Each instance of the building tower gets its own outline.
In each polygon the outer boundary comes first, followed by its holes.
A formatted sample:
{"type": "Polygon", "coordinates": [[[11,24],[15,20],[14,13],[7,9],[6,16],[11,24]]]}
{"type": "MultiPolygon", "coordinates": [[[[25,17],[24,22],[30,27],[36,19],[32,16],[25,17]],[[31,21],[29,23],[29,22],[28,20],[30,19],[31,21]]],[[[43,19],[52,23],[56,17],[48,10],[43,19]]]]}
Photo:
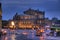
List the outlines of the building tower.
{"type": "Polygon", "coordinates": [[[2,27],[2,13],[1,2],[0,5],[0,30],[2,27]]]}

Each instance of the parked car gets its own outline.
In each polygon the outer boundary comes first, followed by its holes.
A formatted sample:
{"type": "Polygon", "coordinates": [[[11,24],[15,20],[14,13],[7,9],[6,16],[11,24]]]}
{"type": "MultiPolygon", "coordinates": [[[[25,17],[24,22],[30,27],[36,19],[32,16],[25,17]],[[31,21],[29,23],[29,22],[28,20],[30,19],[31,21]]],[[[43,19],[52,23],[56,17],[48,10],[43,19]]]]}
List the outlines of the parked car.
{"type": "Polygon", "coordinates": [[[6,35],[7,33],[8,32],[4,29],[1,30],[2,34],[2,35],[6,35]]]}
{"type": "Polygon", "coordinates": [[[0,38],[2,35],[2,31],[0,29],[0,38]]]}
{"type": "Polygon", "coordinates": [[[7,33],[7,31],[3,29],[1,29],[0,32],[0,38],[2,35],[6,35],[7,33]]]}

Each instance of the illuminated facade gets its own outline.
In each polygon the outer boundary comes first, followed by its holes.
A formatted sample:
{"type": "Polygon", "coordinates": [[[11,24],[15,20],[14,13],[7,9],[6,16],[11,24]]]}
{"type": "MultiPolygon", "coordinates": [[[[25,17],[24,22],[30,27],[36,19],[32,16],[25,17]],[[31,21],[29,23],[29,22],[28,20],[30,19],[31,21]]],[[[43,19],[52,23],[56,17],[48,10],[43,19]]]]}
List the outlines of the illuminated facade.
{"type": "Polygon", "coordinates": [[[15,21],[15,26],[18,28],[38,28],[43,27],[45,22],[44,21],[44,12],[37,10],[29,9],[25,11],[24,10],[24,15],[19,15],[16,13],[14,17],[13,15],[13,21],[15,21]]]}
{"type": "Polygon", "coordinates": [[[2,28],[2,14],[1,3],[0,4],[0,28],[2,28]]]}
{"type": "Polygon", "coordinates": [[[9,20],[8,23],[7,27],[8,26],[10,28],[15,28],[16,27],[15,22],[17,21],[9,20]]]}

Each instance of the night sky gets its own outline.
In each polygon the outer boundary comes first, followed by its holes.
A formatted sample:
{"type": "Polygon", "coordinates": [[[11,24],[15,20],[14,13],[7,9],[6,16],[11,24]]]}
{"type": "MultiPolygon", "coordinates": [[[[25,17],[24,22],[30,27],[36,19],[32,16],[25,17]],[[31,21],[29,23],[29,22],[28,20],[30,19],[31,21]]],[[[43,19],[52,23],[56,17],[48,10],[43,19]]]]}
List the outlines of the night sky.
{"type": "Polygon", "coordinates": [[[2,19],[5,20],[13,19],[11,18],[15,15],[13,14],[16,14],[16,12],[20,14],[23,14],[23,10],[24,11],[30,8],[37,10],[38,9],[42,11],[45,11],[45,17],[48,17],[50,20],[52,17],[56,17],[60,19],[60,0],[0,0],[0,1],[2,4],[2,19]]]}

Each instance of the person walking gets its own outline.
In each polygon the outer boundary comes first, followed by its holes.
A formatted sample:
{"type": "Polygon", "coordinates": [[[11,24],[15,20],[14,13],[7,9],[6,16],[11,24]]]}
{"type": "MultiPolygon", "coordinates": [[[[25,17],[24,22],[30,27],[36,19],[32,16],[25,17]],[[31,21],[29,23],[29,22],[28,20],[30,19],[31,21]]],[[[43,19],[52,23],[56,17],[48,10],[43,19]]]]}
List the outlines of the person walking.
{"type": "Polygon", "coordinates": [[[2,31],[0,31],[0,38],[2,35],[2,31]]]}
{"type": "Polygon", "coordinates": [[[54,36],[56,36],[57,32],[55,30],[54,32],[54,36]]]}

